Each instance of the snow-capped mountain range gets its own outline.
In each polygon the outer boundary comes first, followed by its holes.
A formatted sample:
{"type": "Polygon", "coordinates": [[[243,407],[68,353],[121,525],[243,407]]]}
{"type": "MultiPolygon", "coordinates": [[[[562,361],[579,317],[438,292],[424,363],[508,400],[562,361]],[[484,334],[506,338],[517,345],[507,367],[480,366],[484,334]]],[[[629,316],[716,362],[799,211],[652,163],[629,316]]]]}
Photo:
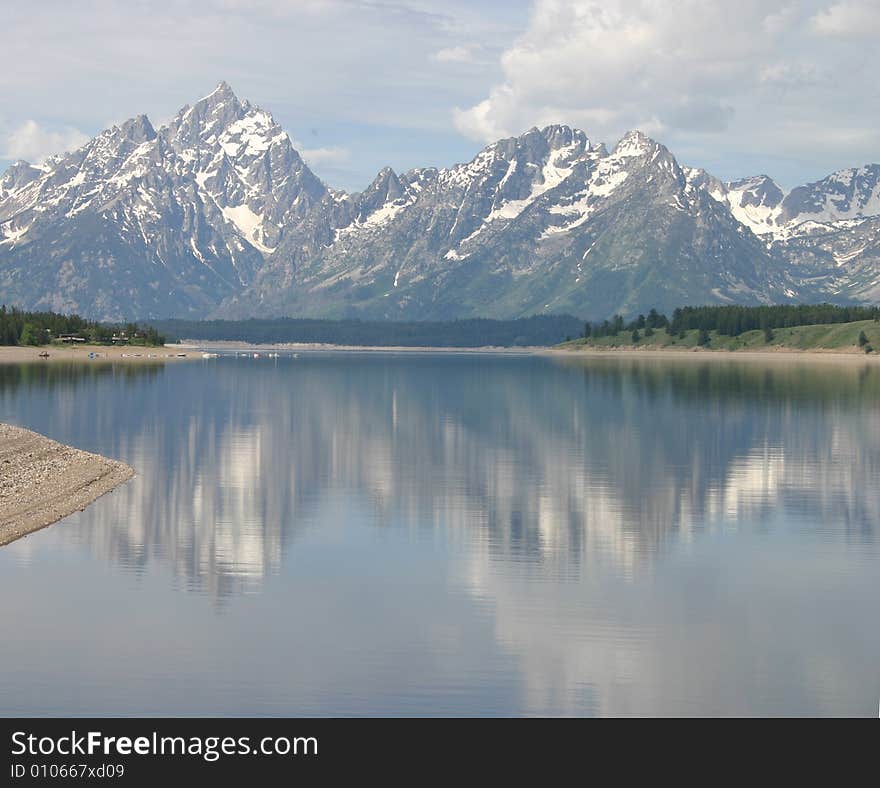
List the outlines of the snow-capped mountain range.
{"type": "Polygon", "coordinates": [[[143,114],[101,133],[77,151],[53,157],[40,166],[16,161],[0,178],[0,302],[30,308],[48,308],[100,318],[296,316],[443,319],[472,316],[504,317],[563,312],[594,318],[700,303],[811,301],[874,302],[880,299],[880,164],[845,170],[787,193],[765,175],[726,184],[702,170],[681,166],[666,147],[633,130],[610,151],[578,130],[559,124],[493,143],[469,162],[446,169],[382,170],[367,190],[353,195],[327,188],[311,171],[270,114],[239,99],[224,82],[217,88],[157,131],[143,114]]]}

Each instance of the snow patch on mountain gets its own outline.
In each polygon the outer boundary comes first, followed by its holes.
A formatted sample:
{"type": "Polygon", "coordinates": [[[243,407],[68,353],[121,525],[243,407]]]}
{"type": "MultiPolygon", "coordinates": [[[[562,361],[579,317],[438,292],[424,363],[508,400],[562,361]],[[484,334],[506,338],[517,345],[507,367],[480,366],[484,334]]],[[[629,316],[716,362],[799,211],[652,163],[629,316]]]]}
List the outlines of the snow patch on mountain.
{"type": "Polygon", "coordinates": [[[246,205],[226,206],[222,208],[222,214],[229,221],[233,223],[247,242],[266,254],[271,254],[275,250],[264,243],[263,218],[246,205]]]}
{"type": "Polygon", "coordinates": [[[393,201],[395,202],[387,203],[371,213],[361,222],[360,226],[367,227],[375,227],[389,222],[410,204],[410,202],[393,201]]]}
{"type": "Polygon", "coordinates": [[[9,222],[4,225],[2,225],[3,237],[0,241],[0,244],[7,244],[12,248],[18,241],[24,237],[30,228],[30,226],[26,226],[15,228],[11,222],[9,222]]]}
{"type": "MultiPolygon", "coordinates": [[[[509,220],[515,219],[544,195],[561,184],[573,174],[578,154],[583,153],[584,145],[583,140],[577,139],[575,141],[551,153],[547,160],[540,168],[540,175],[536,175],[540,164],[533,162],[526,162],[524,166],[533,168],[536,172],[529,194],[523,198],[511,199],[500,198],[489,213],[483,218],[482,227],[500,219],[509,220]]],[[[501,194],[505,185],[513,176],[519,166],[519,159],[513,158],[496,189],[496,194],[501,194]]],[[[480,232],[481,226],[465,240],[472,238],[480,232]]],[[[589,150],[589,141],[586,146],[589,150]]]]}
{"type": "Polygon", "coordinates": [[[820,181],[798,187],[786,193],[768,176],[758,176],[724,184],[699,170],[688,170],[688,181],[705,189],[712,198],[727,206],[735,218],[757,235],[769,238],[771,243],[785,242],[803,235],[833,232],[846,226],[840,223],[880,215],[880,165],[870,165],[865,167],[843,170],[832,174],[820,181]]]}
{"type": "Polygon", "coordinates": [[[562,215],[569,220],[564,225],[550,225],[541,236],[542,239],[560,233],[569,232],[586,223],[594,212],[601,206],[603,199],[610,197],[629,177],[629,172],[622,168],[622,161],[631,154],[627,153],[623,156],[613,155],[601,160],[587,182],[585,188],[574,194],[572,198],[548,208],[550,213],[562,215]]]}

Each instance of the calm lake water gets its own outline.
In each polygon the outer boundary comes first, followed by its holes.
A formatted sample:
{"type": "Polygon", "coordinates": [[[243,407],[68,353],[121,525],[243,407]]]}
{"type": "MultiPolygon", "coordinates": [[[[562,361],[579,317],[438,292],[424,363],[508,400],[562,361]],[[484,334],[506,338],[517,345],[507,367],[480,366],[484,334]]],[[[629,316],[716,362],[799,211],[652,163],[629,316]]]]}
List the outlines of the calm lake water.
{"type": "Polygon", "coordinates": [[[0,418],[83,448],[126,460],[138,476],[80,513],[0,550],[0,714],[281,715],[599,715],[800,714],[876,716],[880,697],[880,365],[612,359],[575,360],[484,354],[301,353],[298,359],[217,359],[159,367],[115,365],[0,366],[0,418]]]}

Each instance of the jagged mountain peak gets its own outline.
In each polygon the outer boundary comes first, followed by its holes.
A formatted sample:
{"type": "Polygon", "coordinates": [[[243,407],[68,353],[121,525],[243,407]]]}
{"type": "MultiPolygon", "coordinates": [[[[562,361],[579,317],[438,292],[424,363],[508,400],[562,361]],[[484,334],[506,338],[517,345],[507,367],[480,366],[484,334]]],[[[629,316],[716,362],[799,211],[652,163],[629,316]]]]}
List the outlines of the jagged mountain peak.
{"type": "Polygon", "coordinates": [[[237,100],[236,94],[228,83],[224,80],[220,80],[214,90],[212,91],[201,99],[203,101],[214,101],[214,102],[232,99],[237,100]]]}
{"type": "Polygon", "coordinates": [[[758,236],[773,237],[779,230],[778,225],[782,202],[786,194],[771,177],[764,175],[752,176],[729,182],[723,182],[701,171],[701,175],[688,175],[688,181],[708,193],[714,200],[727,208],[735,219],[758,236]]]}
{"type": "Polygon", "coordinates": [[[660,182],[671,182],[679,189],[684,189],[698,181],[708,183],[712,176],[702,171],[685,170],[681,167],[675,157],[665,146],[638,130],[632,130],[623,136],[614,147],[602,166],[615,168],[632,174],[640,170],[643,178],[650,182],[658,178],[660,182]]]}
{"type": "Polygon", "coordinates": [[[242,102],[226,81],[220,81],[215,89],[200,99],[193,105],[193,109],[208,114],[214,113],[219,109],[226,107],[234,113],[239,112],[247,102],[242,102]]]}
{"type": "Polygon", "coordinates": [[[145,114],[141,114],[124,122],[120,128],[120,133],[126,138],[132,141],[139,142],[149,141],[156,137],[156,131],[149,119],[145,114]]]}
{"type": "Polygon", "coordinates": [[[783,201],[785,193],[779,185],[770,177],[764,174],[741,179],[725,184],[728,194],[732,197],[736,194],[738,207],[745,208],[750,207],[767,209],[774,212],[783,201]]]}
{"type": "Polygon", "coordinates": [[[534,155],[536,159],[543,158],[552,153],[564,150],[573,155],[596,149],[586,133],[576,128],[562,124],[553,124],[541,128],[533,127],[520,135],[500,140],[488,146],[486,150],[499,152],[507,157],[512,155],[525,153],[534,155]]]}
{"type": "Polygon", "coordinates": [[[705,171],[682,168],[675,157],[665,146],[638,130],[632,130],[622,137],[607,156],[600,161],[599,170],[628,177],[630,188],[637,182],[646,187],[653,183],[656,190],[664,186],[680,193],[680,199],[689,199],[698,183],[704,186],[715,180],[705,171]]]}
{"type": "Polygon", "coordinates": [[[438,172],[441,187],[455,187],[469,191],[490,188],[498,192],[493,202],[497,205],[506,200],[523,200],[554,187],[571,174],[578,163],[604,155],[604,148],[593,145],[585,133],[570,126],[554,125],[541,128],[534,127],[517,137],[509,137],[488,145],[468,162],[438,172]]]}
{"type": "Polygon", "coordinates": [[[404,186],[397,174],[389,165],[381,169],[364,193],[366,195],[374,194],[378,193],[389,199],[396,199],[404,194],[404,186]]]}
{"type": "Polygon", "coordinates": [[[407,197],[407,188],[391,167],[384,167],[365,191],[356,196],[358,207],[355,219],[359,224],[375,224],[380,218],[389,217],[397,212],[392,209],[407,197]]]}
{"type": "MultiPolygon", "coordinates": [[[[216,89],[191,106],[185,106],[160,133],[182,160],[207,198],[223,207],[233,204],[245,205],[253,213],[261,213],[275,226],[272,235],[277,235],[292,209],[298,217],[328,194],[328,190],[311,171],[294,148],[289,136],[268,111],[239,99],[226,82],[220,82],[216,89]]],[[[247,214],[247,227],[252,227],[258,220],[247,214]]],[[[246,235],[250,244],[257,240],[248,229],[246,235]]],[[[268,247],[260,241],[256,247],[265,253],[268,247]]],[[[244,207],[238,212],[244,216],[244,207]]]]}
{"type": "Polygon", "coordinates": [[[553,150],[573,145],[578,145],[585,149],[589,149],[592,145],[590,138],[584,131],[565,124],[551,124],[541,128],[533,127],[518,138],[523,139],[535,135],[542,137],[553,150]]]}
{"type": "Polygon", "coordinates": [[[683,166],[682,169],[688,184],[695,188],[704,189],[707,191],[724,191],[727,187],[722,181],[709,173],[705,169],[697,167],[683,166]]]}
{"type": "Polygon", "coordinates": [[[732,181],[725,182],[729,188],[745,189],[743,188],[763,188],[765,187],[781,189],[772,177],[766,174],[760,174],[742,178],[732,181]]]}
{"type": "MultiPolygon", "coordinates": [[[[0,201],[2,201],[8,196],[22,188],[40,177],[44,174],[44,170],[23,160],[17,160],[10,165],[0,177],[0,201]]],[[[0,211],[0,217],[2,217],[2,211],[0,211]]]]}
{"type": "Polygon", "coordinates": [[[398,179],[398,177],[394,169],[390,166],[386,166],[380,169],[370,187],[374,186],[377,184],[386,183],[390,181],[394,181],[398,179]]]}
{"type": "MultiPolygon", "coordinates": [[[[32,255],[38,269],[64,261],[66,286],[44,286],[36,305],[115,317],[125,314],[147,315],[202,311],[249,283],[262,260],[274,252],[288,228],[296,227],[329,192],[304,163],[286,134],[269,113],[239,99],[223,81],[210,93],[191,106],[184,106],[168,124],[157,131],[143,114],[101,132],[75,152],[51,158],[39,169],[20,164],[0,178],[0,254],[32,255]],[[121,283],[133,276],[141,286],[124,285],[127,312],[118,311],[113,270],[121,283]]],[[[0,284],[13,294],[26,285],[0,277],[0,284]]]]}
{"type": "Polygon", "coordinates": [[[717,201],[728,206],[735,218],[758,235],[767,237],[773,242],[785,242],[804,233],[834,232],[839,222],[863,220],[880,214],[880,165],[866,165],[862,167],[840,170],[818,181],[799,186],[786,193],[769,175],[757,175],[725,183],[710,177],[687,175],[690,181],[702,187],[717,201]]]}
{"type": "Polygon", "coordinates": [[[798,221],[802,222],[809,221],[823,223],[853,219],[866,216],[880,215],[880,164],[869,164],[861,167],[839,170],[818,181],[795,188],[786,196],[782,204],[782,220],[789,222],[798,221]]]}
{"type": "Polygon", "coordinates": [[[617,143],[612,151],[612,155],[616,155],[622,157],[633,156],[631,157],[651,155],[658,150],[667,150],[664,146],[651,138],[639,130],[631,130],[624,135],[617,143]]]}
{"type": "Polygon", "coordinates": [[[270,117],[267,113],[252,107],[248,102],[241,102],[226,82],[220,82],[213,91],[200,99],[195,104],[182,107],[168,125],[162,131],[165,137],[177,151],[215,142],[221,132],[236,121],[255,111],[270,117]]]}

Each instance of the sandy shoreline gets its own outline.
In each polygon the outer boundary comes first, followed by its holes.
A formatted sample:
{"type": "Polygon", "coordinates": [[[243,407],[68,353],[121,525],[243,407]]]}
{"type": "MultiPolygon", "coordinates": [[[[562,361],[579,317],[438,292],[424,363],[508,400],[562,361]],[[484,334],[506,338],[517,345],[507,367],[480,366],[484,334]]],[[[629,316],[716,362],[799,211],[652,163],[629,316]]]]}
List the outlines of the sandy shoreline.
{"type": "Polygon", "coordinates": [[[634,349],[620,347],[604,349],[597,348],[579,349],[557,348],[546,348],[544,352],[558,357],[571,359],[608,357],[667,360],[722,361],[777,361],[781,362],[804,361],[817,361],[843,363],[880,363],[880,354],[867,354],[863,352],[845,351],[830,349],[815,349],[803,350],[795,348],[780,348],[764,350],[716,350],[700,348],[682,349],[665,348],[649,349],[642,348],[634,349]]]}
{"type": "Polygon", "coordinates": [[[188,339],[179,344],[153,348],[92,346],[88,345],[36,347],[0,346],[0,364],[35,363],[49,363],[63,361],[146,363],[161,363],[200,360],[204,351],[235,352],[292,352],[309,351],[342,352],[447,353],[530,355],[541,354],[572,358],[599,357],[706,360],[752,360],[769,361],[814,360],[868,363],[880,363],[880,353],[865,354],[859,350],[776,348],[764,350],[729,350],[705,348],[630,348],[626,347],[602,348],[570,348],[535,346],[515,347],[488,346],[472,347],[398,346],[363,346],[316,343],[269,343],[255,344],[232,341],[203,341],[188,339]],[[38,354],[46,349],[50,354],[48,359],[40,358],[38,354]],[[89,353],[96,353],[96,358],[90,358],[89,353]]]}
{"type": "Polygon", "coordinates": [[[87,505],[135,475],[133,469],[124,463],[64,445],[36,433],[0,422],[0,547],[54,523],[74,512],[83,510],[87,505]]]}
{"type": "Polygon", "coordinates": [[[49,363],[61,361],[123,361],[127,363],[159,363],[184,361],[202,357],[193,348],[173,345],[161,347],[141,347],[86,345],[53,345],[42,347],[0,346],[0,363],[49,363]],[[49,352],[49,358],[42,358],[38,355],[42,352],[49,352]],[[96,354],[96,358],[89,358],[90,353],[96,354]],[[179,356],[180,352],[186,356],[179,356]]]}
{"type": "Polygon", "coordinates": [[[268,343],[256,344],[226,340],[203,341],[191,339],[182,340],[181,348],[198,348],[197,356],[202,351],[213,351],[232,352],[236,351],[257,352],[289,351],[293,352],[308,351],[380,352],[481,353],[504,353],[521,355],[545,351],[549,348],[538,346],[510,347],[495,346],[463,347],[415,346],[373,346],[343,345],[320,343],[268,343]]]}
{"type": "Polygon", "coordinates": [[[364,346],[338,345],[315,343],[293,343],[253,344],[230,341],[200,341],[188,338],[180,347],[192,351],[196,348],[195,356],[199,357],[202,351],[239,352],[306,351],[463,353],[484,353],[522,355],[545,354],[563,358],[608,357],[666,360],[773,361],[814,360],[854,363],[880,363],[880,354],[866,354],[860,351],[845,351],[830,349],[817,349],[777,348],[765,350],[739,350],[735,351],[701,348],[682,349],[678,348],[593,348],[575,349],[539,346],[517,347],[498,347],[494,346],[468,347],[364,346]]]}

